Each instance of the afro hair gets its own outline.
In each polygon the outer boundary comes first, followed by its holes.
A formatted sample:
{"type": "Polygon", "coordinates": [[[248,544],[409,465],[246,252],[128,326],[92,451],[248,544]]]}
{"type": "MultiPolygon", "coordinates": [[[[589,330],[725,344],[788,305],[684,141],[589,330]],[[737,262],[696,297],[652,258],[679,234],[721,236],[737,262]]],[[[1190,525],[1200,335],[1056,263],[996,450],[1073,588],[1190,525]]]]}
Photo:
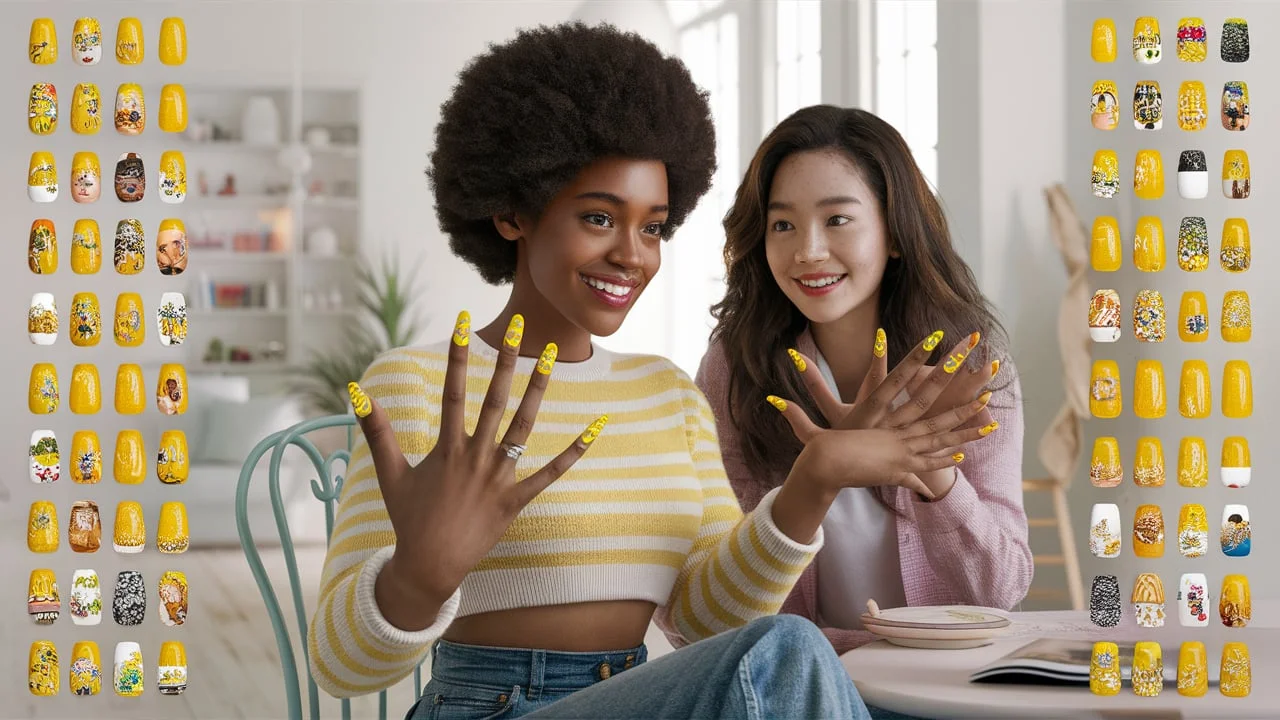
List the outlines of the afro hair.
{"type": "Polygon", "coordinates": [[[663,236],[669,238],[709,188],[715,168],[715,135],[707,94],[696,86],[686,66],[635,33],[625,33],[612,26],[569,23],[521,31],[515,39],[473,59],[463,70],[450,98],[443,104],[427,175],[434,193],[440,229],[449,237],[451,251],[477,269],[485,281],[496,286],[513,281],[517,264],[517,247],[497,233],[492,217],[513,211],[539,215],[553,197],[586,167],[604,156],[663,161],[667,172],[669,213],[663,236]]]}

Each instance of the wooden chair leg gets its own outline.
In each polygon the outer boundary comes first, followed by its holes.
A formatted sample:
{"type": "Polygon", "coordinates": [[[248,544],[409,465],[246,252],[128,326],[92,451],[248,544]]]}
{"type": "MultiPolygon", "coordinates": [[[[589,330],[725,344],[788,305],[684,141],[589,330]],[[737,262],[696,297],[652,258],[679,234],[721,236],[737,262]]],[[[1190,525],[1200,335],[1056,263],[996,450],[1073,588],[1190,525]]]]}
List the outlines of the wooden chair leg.
{"type": "Polygon", "coordinates": [[[1057,521],[1067,583],[1073,610],[1084,610],[1085,605],[1083,584],[1069,511],[1069,507],[1065,490],[1061,485],[1055,485],[1053,492],[1053,501],[1055,514],[1057,521]]]}

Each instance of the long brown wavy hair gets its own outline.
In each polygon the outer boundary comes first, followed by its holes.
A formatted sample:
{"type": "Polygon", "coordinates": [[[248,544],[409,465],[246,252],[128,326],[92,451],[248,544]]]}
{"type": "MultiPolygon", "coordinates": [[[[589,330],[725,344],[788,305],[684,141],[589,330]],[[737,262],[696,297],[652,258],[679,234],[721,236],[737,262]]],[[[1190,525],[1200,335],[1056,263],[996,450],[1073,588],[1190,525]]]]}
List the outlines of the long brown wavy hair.
{"type": "MultiPolygon", "coordinates": [[[[782,415],[765,406],[765,396],[773,394],[797,400],[819,426],[829,427],[786,354],[810,322],[776,284],[765,256],[767,206],[775,173],[782,161],[792,153],[823,150],[838,152],[851,161],[878,200],[891,248],[898,256],[889,258],[880,286],[878,314],[888,339],[888,362],[891,370],[921,340],[939,328],[954,340],[941,343],[929,361],[932,365],[960,338],[978,329],[983,340],[965,365],[970,371],[983,367],[1007,347],[1007,335],[978,286],[973,273],[954,248],[944,213],[901,135],[885,121],[865,110],[819,105],[801,109],[780,123],[764,140],[752,160],[725,220],[727,283],[726,296],[711,309],[717,323],[710,340],[720,342],[728,360],[730,417],[739,430],[744,458],[751,468],[770,475],[775,485],[784,478],[802,447],[782,415]]],[[[876,487],[876,497],[891,510],[894,487],[876,487]]]]}

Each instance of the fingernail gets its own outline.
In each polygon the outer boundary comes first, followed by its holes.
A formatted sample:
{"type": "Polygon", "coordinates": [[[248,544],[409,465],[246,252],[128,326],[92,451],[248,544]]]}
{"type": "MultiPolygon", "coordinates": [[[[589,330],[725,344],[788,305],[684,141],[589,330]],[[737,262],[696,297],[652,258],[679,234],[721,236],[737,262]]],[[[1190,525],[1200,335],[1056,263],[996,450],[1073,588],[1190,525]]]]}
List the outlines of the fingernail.
{"type": "Polygon", "coordinates": [[[1091,38],[1091,56],[1094,61],[1106,63],[1115,61],[1117,53],[1117,35],[1114,23],[1110,18],[1099,18],[1094,23],[1091,38]]]}
{"type": "Polygon", "coordinates": [[[143,61],[145,53],[143,31],[141,23],[137,18],[128,17],[120,19],[117,30],[115,52],[117,61],[124,65],[134,65],[139,64],[143,61]]]}
{"type": "Polygon", "coordinates": [[[1184,81],[1180,84],[1178,96],[1178,126],[1185,131],[1197,131],[1202,130],[1207,126],[1208,108],[1206,87],[1200,80],[1184,81]]]}
{"type": "Polygon", "coordinates": [[[1138,438],[1135,455],[1134,480],[1137,485],[1144,487],[1160,487],[1164,485],[1166,477],[1162,446],[1162,442],[1159,437],[1151,436],[1138,438]]]}
{"type": "Polygon", "coordinates": [[[1119,169],[1118,158],[1114,150],[1097,150],[1094,156],[1091,179],[1091,185],[1093,196],[1101,198],[1112,198],[1119,189],[1119,169]]]}
{"type": "Polygon", "coordinates": [[[58,107],[56,87],[51,83],[37,83],[32,86],[30,95],[28,112],[29,120],[29,128],[32,133],[38,135],[49,135],[57,129],[58,107]]]}
{"type": "Polygon", "coordinates": [[[114,407],[117,413],[129,415],[142,413],[145,408],[142,372],[140,366],[136,364],[127,363],[119,365],[116,377],[114,395],[114,407]]]}
{"type": "Polygon", "coordinates": [[[354,413],[359,418],[367,417],[371,412],[371,403],[367,395],[356,381],[348,382],[348,390],[354,413]]]}
{"type": "Polygon", "coordinates": [[[1133,532],[1134,553],[1136,557],[1149,559],[1162,557],[1164,553],[1165,524],[1160,506],[1151,504],[1142,504],[1135,510],[1133,532]]]}
{"type": "Polygon", "coordinates": [[[1247,21],[1243,18],[1236,17],[1225,19],[1221,37],[1221,58],[1224,62],[1239,63],[1248,61],[1250,57],[1250,37],[1247,21]]]}
{"type": "Polygon", "coordinates": [[[188,583],[185,574],[179,571],[169,570],[162,575],[158,590],[159,606],[162,622],[169,627],[184,625],[188,612],[188,583]]]}
{"type": "Polygon", "coordinates": [[[1119,416],[1122,408],[1122,394],[1118,364],[1111,360],[1096,360],[1093,364],[1090,392],[1090,410],[1093,416],[1100,418],[1115,418],[1119,416]]]}
{"type": "Polygon", "coordinates": [[[132,570],[119,571],[114,591],[112,603],[113,618],[116,624],[123,626],[133,626],[140,625],[144,620],[146,612],[146,591],[143,578],[140,572],[132,570]]]}
{"type": "Polygon", "coordinates": [[[608,415],[602,415],[588,426],[584,431],[580,437],[581,442],[585,445],[589,445],[598,438],[608,421],[608,415]]]}
{"type": "Polygon", "coordinates": [[[969,340],[968,349],[972,350],[979,342],[981,338],[980,332],[976,331],[971,334],[969,340]]]}
{"type": "Polygon", "coordinates": [[[1195,419],[1203,419],[1209,416],[1212,404],[1211,393],[1211,384],[1207,362],[1200,360],[1188,360],[1183,363],[1181,374],[1179,398],[1179,411],[1184,418],[1195,419]]]}
{"type": "Polygon", "coordinates": [[[36,625],[50,625],[55,623],[60,613],[61,603],[59,591],[55,574],[52,569],[33,569],[29,575],[28,613],[36,625]]]}
{"type": "Polygon", "coordinates": [[[1122,246],[1118,221],[1114,216],[1100,216],[1095,219],[1092,229],[1090,257],[1092,269],[1098,272],[1114,272],[1122,266],[1122,246]]]}
{"type": "Polygon", "coordinates": [[[39,484],[46,484],[56,482],[60,477],[61,468],[60,463],[60,450],[55,434],[52,430],[37,430],[32,433],[29,446],[30,468],[29,477],[32,482],[39,484]]]}
{"type": "Polygon", "coordinates": [[[1251,619],[1251,594],[1247,576],[1240,574],[1229,574],[1224,577],[1222,589],[1220,596],[1219,611],[1223,625],[1227,627],[1239,628],[1247,626],[1251,619]]]}
{"type": "Polygon", "coordinates": [[[1222,695],[1230,697],[1245,697],[1250,694],[1252,677],[1251,662],[1248,649],[1244,642],[1233,642],[1224,643],[1220,668],[1220,690],[1222,695]]]}
{"type": "Polygon", "coordinates": [[[979,429],[980,436],[984,437],[990,434],[999,428],[999,424],[996,420],[991,422],[979,429]]]}
{"type": "Polygon", "coordinates": [[[28,668],[29,680],[29,689],[32,695],[43,697],[55,696],[59,693],[60,671],[58,653],[53,642],[40,640],[32,642],[30,648],[28,668]]]}
{"type": "Polygon", "coordinates": [[[1195,558],[1204,556],[1208,550],[1208,528],[1206,511],[1203,505],[1194,503],[1182,505],[1179,515],[1178,540],[1180,553],[1186,558],[1195,558]]]}
{"type": "Polygon", "coordinates": [[[130,83],[120,84],[117,90],[115,105],[114,121],[117,132],[127,136],[136,136],[144,131],[146,124],[145,99],[141,86],[130,83]]]}
{"type": "Polygon", "coordinates": [[[1131,683],[1135,695],[1146,697],[1155,697],[1159,695],[1163,687],[1163,667],[1160,643],[1151,641],[1136,641],[1134,649],[1134,654],[1131,673],[1131,683]]]}
{"type": "Polygon", "coordinates": [[[1248,342],[1251,338],[1251,309],[1249,295],[1246,291],[1233,290],[1225,293],[1222,309],[1221,324],[1222,339],[1227,342],[1248,342]]]}
{"type": "Polygon", "coordinates": [[[180,133],[185,131],[188,122],[186,97],[184,87],[178,84],[168,84],[163,86],[161,93],[159,120],[159,127],[163,132],[180,133]]]}
{"type": "Polygon", "coordinates": [[[469,339],[471,324],[471,317],[468,311],[464,310],[458,313],[452,337],[452,340],[455,345],[465,347],[469,345],[469,339]]]}
{"type": "Polygon", "coordinates": [[[1134,333],[1139,342],[1163,342],[1166,335],[1166,312],[1164,303],[1161,293],[1155,290],[1141,290],[1135,296],[1133,312],[1134,333]]]}
{"type": "Polygon", "coordinates": [[[1000,366],[1000,362],[997,360],[993,360],[990,367],[990,377],[995,378],[999,370],[1000,366]]]}
{"type": "Polygon", "coordinates": [[[28,258],[29,269],[36,274],[51,274],[56,272],[58,261],[58,250],[55,226],[51,220],[45,219],[38,219],[33,221],[29,235],[28,258]]]}
{"type": "Polygon", "coordinates": [[[162,345],[167,346],[181,345],[186,338],[188,329],[187,309],[185,299],[182,293],[174,292],[167,292],[162,294],[157,312],[157,328],[162,345]]]}
{"type": "Polygon", "coordinates": [[[113,331],[116,344],[123,347],[136,347],[142,345],[145,339],[144,308],[141,296],[137,293],[126,292],[118,295],[115,307],[115,319],[113,325],[113,331]]]}
{"type": "Polygon", "coordinates": [[[101,184],[101,169],[97,155],[92,152],[77,152],[73,157],[71,177],[72,198],[74,202],[83,204],[97,201],[100,196],[101,184]]]}
{"type": "Polygon", "coordinates": [[[1090,667],[1090,689],[1093,694],[1101,696],[1114,696],[1120,692],[1121,684],[1121,673],[1118,647],[1115,642],[1099,641],[1093,644],[1090,667]]]}
{"type": "Polygon", "coordinates": [[[1224,222],[1220,255],[1221,268],[1228,272],[1238,273],[1248,270],[1251,264],[1251,245],[1249,228],[1246,218],[1228,218],[1224,222]]]}
{"type": "Polygon", "coordinates": [[[1164,269],[1166,252],[1163,225],[1159,217],[1151,216],[1145,216],[1138,219],[1136,228],[1133,254],[1135,267],[1141,272],[1159,272],[1164,269]]]}
{"type": "Polygon", "coordinates": [[[114,660],[114,686],[116,694],[120,696],[131,697],[141,696],[144,689],[144,677],[145,671],[140,647],[137,642],[123,641],[116,645],[114,660]]]}
{"type": "Polygon", "coordinates": [[[1181,577],[1178,597],[1179,605],[1178,610],[1180,625],[1184,627],[1204,627],[1208,625],[1209,601],[1207,593],[1207,581],[1204,573],[1184,573],[1181,577]]]}
{"type": "Polygon", "coordinates": [[[98,644],[93,641],[77,641],[73,647],[69,677],[72,694],[78,696],[90,696],[99,694],[101,690],[102,669],[100,652],[98,644]]]}
{"type": "Polygon", "coordinates": [[[1223,485],[1229,488],[1242,488],[1248,486],[1251,480],[1251,456],[1248,442],[1246,438],[1239,436],[1230,436],[1223,439],[1221,466],[1221,478],[1223,485]]]}
{"type": "Polygon", "coordinates": [[[113,476],[117,483],[130,485],[143,483],[146,478],[146,460],[147,456],[144,437],[140,431],[135,429],[126,429],[118,431],[115,448],[113,467],[113,476]]]}
{"type": "Polygon", "coordinates": [[[166,641],[161,644],[157,669],[158,677],[158,689],[161,695],[180,695],[186,690],[188,679],[188,669],[184,646],[180,641],[166,641]]]}
{"type": "Polygon", "coordinates": [[[55,299],[52,293],[34,293],[31,300],[28,317],[28,331],[29,339],[33,344],[46,346],[54,344],[58,338],[59,322],[55,299]]]}
{"type": "Polygon", "coordinates": [[[803,357],[794,349],[788,349],[788,354],[793,362],[797,370],[802,373],[806,371],[807,365],[803,357]]]}
{"type": "Polygon", "coordinates": [[[76,569],[74,573],[71,594],[68,606],[74,624],[78,626],[95,626],[101,623],[102,602],[100,580],[95,570],[89,569],[76,569]]]}
{"type": "Polygon", "coordinates": [[[55,366],[50,363],[36,363],[32,368],[29,384],[29,410],[34,414],[51,414],[57,411],[59,403],[59,391],[57,374],[55,366]]]}
{"type": "Polygon", "coordinates": [[[161,156],[160,162],[157,170],[160,195],[160,201],[169,204],[181,204],[185,199],[187,189],[185,157],[181,151],[164,151],[161,156]]]}
{"type": "Polygon", "coordinates": [[[74,503],[71,509],[69,525],[69,544],[74,552],[83,553],[92,553],[97,551],[101,544],[101,525],[99,508],[97,504],[91,501],[79,500],[74,503]]]}
{"type": "Polygon", "coordinates": [[[1180,486],[1194,488],[1207,486],[1208,481],[1208,462],[1207,449],[1204,439],[1200,437],[1183,437],[1180,442],[1178,466],[1178,481],[1180,486]]]}
{"type": "Polygon", "coordinates": [[[1158,130],[1162,128],[1163,114],[1162,95],[1158,81],[1148,80],[1136,82],[1133,99],[1133,112],[1135,128],[1141,130],[1158,130]]]}
{"type": "Polygon", "coordinates": [[[119,201],[125,203],[137,202],[143,199],[146,185],[145,174],[145,167],[142,159],[135,153],[123,153],[117,161],[114,179],[115,193],[119,201]]]}
{"type": "Polygon", "coordinates": [[[186,552],[189,547],[189,530],[188,517],[185,505],[181,502],[170,501],[162,504],[159,517],[159,525],[157,531],[157,549],[164,554],[180,554],[186,552]]]}
{"type": "Polygon", "coordinates": [[[768,395],[766,398],[767,402],[774,406],[780,412],[787,410],[787,403],[779,397],[772,395],[768,395]]]}
{"type": "Polygon", "coordinates": [[[977,399],[977,401],[981,407],[985,407],[989,401],[992,395],[992,391],[984,391],[977,399]]]}
{"type": "Polygon", "coordinates": [[[161,221],[157,235],[157,264],[161,274],[167,276],[177,276],[184,272],[188,264],[188,246],[184,223],[178,219],[169,218],[161,221]]]}
{"type": "Polygon", "coordinates": [[[130,218],[120,220],[117,225],[113,257],[116,272],[123,275],[134,275],[140,273],[145,267],[146,246],[145,239],[145,232],[139,220],[130,218]]]}
{"type": "Polygon", "coordinates": [[[1100,575],[1094,577],[1091,585],[1090,604],[1090,622],[1099,627],[1114,627],[1119,624],[1121,613],[1121,597],[1117,577],[1113,575],[1100,575]]]}
{"type": "Polygon", "coordinates": [[[88,17],[83,17],[76,20],[73,29],[73,49],[76,65],[95,65],[100,61],[102,52],[102,32],[100,24],[96,18],[88,17]]]}
{"type": "MultiPolygon", "coordinates": [[[[1148,572],[1143,572],[1136,578],[1131,600],[1135,608],[1137,624],[1141,627],[1163,627],[1165,615],[1164,611],[1165,599],[1163,585],[1158,575],[1148,572]]],[[[1134,671],[1136,675],[1138,665],[1135,658],[1134,671]]]]}
{"type": "Polygon", "coordinates": [[[965,458],[964,453],[959,452],[952,455],[953,461],[957,464],[961,463],[965,458]]]}
{"type": "Polygon", "coordinates": [[[146,537],[145,521],[142,509],[139,503],[135,501],[122,501],[118,503],[114,521],[113,546],[116,552],[124,554],[134,554],[141,553],[145,547],[146,537]]]}
{"type": "Polygon", "coordinates": [[[1141,64],[1148,65],[1157,63],[1161,60],[1162,50],[1162,45],[1159,22],[1155,17],[1143,16],[1135,20],[1133,39],[1133,55],[1135,60],[1141,64]]]}
{"type": "Polygon", "coordinates": [[[27,537],[28,548],[31,552],[42,553],[51,553],[57,551],[59,544],[59,530],[56,509],[52,502],[44,501],[35,501],[30,506],[27,537]]]}
{"type": "Polygon", "coordinates": [[[1091,114],[1093,127],[1100,130],[1113,130],[1118,124],[1119,117],[1118,96],[1118,91],[1114,82],[1110,80],[1098,80],[1093,84],[1091,100],[1091,114]]]}
{"type": "Polygon", "coordinates": [[[944,330],[937,330],[927,337],[922,346],[924,350],[932,352],[944,337],[944,330]]]}
{"type": "Polygon", "coordinates": [[[188,405],[188,384],[185,369],[181,364],[167,363],[161,366],[156,392],[157,405],[161,413],[168,415],[180,415],[186,412],[188,405]]]}
{"type": "Polygon", "coordinates": [[[1136,198],[1146,200],[1155,200],[1163,197],[1165,184],[1162,159],[1158,150],[1146,149],[1138,152],[1135,161],[1135,168],[1133,185],[1136,198]]]}
{"type": "Polygon", "coordinates": [[[103,112],[100,91],[95,83],[80,83],[74,88],[71,109],[71,127],[74,133],[89,135],[96,135],[101,128],[103,120],[103,112]]]}
{"type": "Polygon", "coordinates": [[[1250,113],[1249,96],[1247,84],[1242,81],[1226,81],[1224,85],[1221,106],[1221,119],[1224,129],[1231,131],[1242,131],[1247,129],[1250,121],[1250,113]]]}
{"type": "Polygon", "coordinates": [[[1251,179],[1249,161],[1247,154],[1244,150],[1226,150],[1224,157],[1222,178],[1223,192],[1228,199],[1247,199],[1251,192],[1251,179]]]}
{"type": "Polygon", "coordinates": [[[56,163],[53,153],[38,151],[32,153],[29,166],[28,187],[28,198],[34,202],[41,203],[53,202],[57,199],[59,190],[56,163]]]}
{"type": "Polygon", "coordinates": [[[72,443],[72,454],[69,461],[69,465],[73,482],[80,484],[95,484],[101,481],[102,475],[102,452],[97,432],[81,430],[74,433],[72,443]]]}
{"type": "Polygon", "coordinates": [[[1115,342],[1121,337],[1121,304],[1117,290],[1111,289],[1098,289],[1093,295],[1089,309],[1089,326],[1091,339],[1096,342],[1115,342]]]}
{"type": "Polygon", "coordinates": [[[1183,293],[1180,305],[1179,320],[1179,338],[1185,342],[1205,342],[1208,336],[1207,319],[1207,299],[1204,293],[1199,291],[1187,291],[1183,293]]]}
{"type": "Polygon", "coordinates": [[[162,433],[156,466],[158,479],[164,484],[180,484],[186,482],[189,476],[190,463],[189,458],[189,450],[185,432],[181,430],[167,430],[162,433]]]}
{"type": "Polygon", "coordinates": [[[1251,550],[1251,529],[1248,508],[1241,504],[1229,504],[1224,506],[1220,536],[1220,544],[1223,554],[1229,557],[1244,557],[1249,555],[1251,550]]]}
{"type": "Polygon", "coordinates": [[[1121,461],[1119,444],[1117,438],[1108,436],[1095,438],[1093,447],[1090,468],[1090,480],[1093,487],[1108,488],[1117,487],[1123,479],[1123,469],[1121,461]]]}
{"type": "Polygon", "coordinates": [[[1092,508],[1089,545],[1093,556],[1101,558],[1114,558],[1119,556],[1122,548],[1122,540],[1120,530],[1120,521],[1118,504],[1095,504],[1092,508]]]}
{"type": "Polygon", "coordinates": [[[1203,62],[1207,56],[1207,31],[1204,21],[1197,17],[1188,17],[1180,19],[1177,34],[1177,53],[1178,59],[1184,62],[1203,62]]]}
{"type": "Polygon", "coordinates": [[[1178,172],[1178,188],[1180,197],[1187,199],[1202,199],[1208,196],[1209,182],[1207,164],[1207,160],[1203,151],[1199,150],[1185,150],[1180,154],[1178,172]]]}
{"type": "Polygon", "coordinates": [[[99,226],[95,219],[78,219],[74,225],[71,252],[71,267],[73,272],[77,274],[95,274],[100,270],[102,261],[102,244],[99,226]]]}
{"type": "Polygon", "coordinates": [[[32,21],[29,37],[29,57],[32,64],[45,65],[55,63],[58,57],[58,47],[55,22],[49,18],[37,18],[32,21]]]}
{"type": "Polygon", "coordinates": [[[525,322],[523,316],[519,314],[514,314],[510,320],[504,338],[506,345],[513,348],[518,348],[521,343],[525,326],[525,322]]]}
{"type": "Polygon", "coordinates": [[[1253,399],[1250,367],[1247,361],[1241,360],[1228,360],[1224,368],[1222,412],[1225,417],[1236,419],[1251,417],[1253,408],[1253,399]]]}
{"type": "Polygon", "coordinates": [[[957,371],[967,357],[967,351],[962,351],[952,354],[944,361],[943,368],[945,373],[953,374],[957,371]]]}
{"type": "Polygon", "coordinates": [[[536,368],[538,372],[544,375],[549,375],[552,371],[558,355],[558,346],[554,343],[548,343],[541,354],[537,363],[536,368]]]}
{"type": "Polygon", "coordinates": [[[185,24],[181,17],[167,17],[162,20],[159,35],[159,60],[166,65],[180,65],[185,62],[187,50],[185,24]]]}

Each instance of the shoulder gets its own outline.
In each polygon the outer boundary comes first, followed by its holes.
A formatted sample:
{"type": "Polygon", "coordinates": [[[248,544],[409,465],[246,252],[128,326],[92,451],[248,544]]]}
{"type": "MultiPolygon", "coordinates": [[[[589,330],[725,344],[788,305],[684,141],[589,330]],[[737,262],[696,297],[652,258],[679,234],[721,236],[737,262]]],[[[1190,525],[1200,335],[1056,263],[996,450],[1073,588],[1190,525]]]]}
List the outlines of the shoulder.
{"type": "Polygon", "coordinates": [[[434,374],[443,374],[447,362],[448,350],[448,341],[429,345],[393,348],[379,353],[370,364],[360,380],[361,387],[377,400],[391,395],[410,393],[414,387],[418,389],[434,374]]]}

